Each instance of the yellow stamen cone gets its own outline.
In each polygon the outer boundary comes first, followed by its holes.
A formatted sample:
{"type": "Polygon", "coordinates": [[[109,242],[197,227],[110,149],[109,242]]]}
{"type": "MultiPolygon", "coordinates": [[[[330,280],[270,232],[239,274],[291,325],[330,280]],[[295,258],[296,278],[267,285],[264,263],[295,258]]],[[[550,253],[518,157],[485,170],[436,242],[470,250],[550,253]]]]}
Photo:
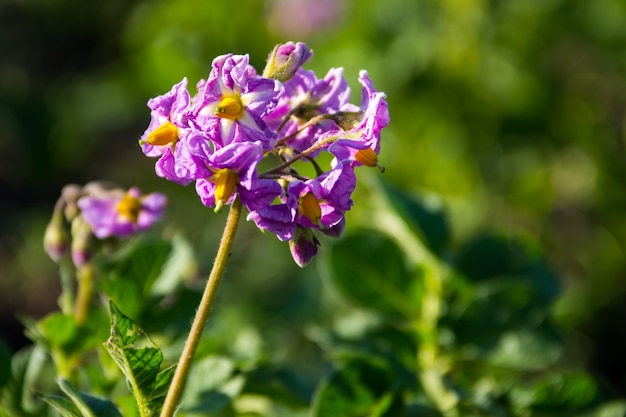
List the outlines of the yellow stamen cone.
{"type": "Polygon", "coordinates": [[[172,123],[168,121],[162,124],[162,125],[155,129],[146,136],[148,137],[139,143],[147,143],[154,146],[162,146],[170,144],[176,142],[178,139],[178,128],[172,123]]]}
{"type": "Polygon", "coordinates": [[[382,172],[386,171],[384,167],[378,164],[378,157],[376,153],[370,148],[366,148],[361,150],[358,150],[354,156],[355,160],[366,166],[371,167],[376,167],[382,172]]]}
{"type": "Polygon", "coordinates": [[[117,206],[117,210],[119,214],[134,223],[136,223],[141,209],[141,204],[140,200],[134,197],[127,192],[117,206]]]}
{"type": "Polygon", "coordinates": [[[237,173],[227,168],[223,168],[216,171],[212,178],[215,184],[215,199],[216,205],[214,211],[217,213],[228,201],[234,193],[236,189],[236,186],[239,181],[237,173]]]}
{"type": "Polygon", "coordinates": [[[231,120],[237,120],[243,115],[244,107],[239,96],[237,95],[233,95],[231,96],[227,96],[222,99],[216,108],[215,115],[221,118],[225,118],[231,120]]]}
{"type": "Polygon", "coordinates": [[[299,198],[298,206],[300,213],[306,217],[314,224],[318,225],[321,218],[321,209],[319,200],[310,192],[299,198]]]}

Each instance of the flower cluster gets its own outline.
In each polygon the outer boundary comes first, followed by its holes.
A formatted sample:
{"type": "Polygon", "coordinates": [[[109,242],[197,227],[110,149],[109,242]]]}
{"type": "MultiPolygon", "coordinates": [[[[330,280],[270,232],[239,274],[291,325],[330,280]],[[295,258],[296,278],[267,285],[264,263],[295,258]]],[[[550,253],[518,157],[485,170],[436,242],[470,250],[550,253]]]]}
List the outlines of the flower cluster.
{"type": "Polygon", "coordinates": [[[147,230],[161,218],[166,202],[165,196],[159,193],[144,195],[135,187],[125,190],[107,187],[100,182],[93,182],[84,186],[70,185],[64,187],[55,207],[52,218],[46,230],[44,238],[44,248],[53,260],[58,262],[70,248],[72,260],[78,268],[88,263],[93,253],[93,237],[101,240],[109,238],[124,238],[147,230]]]}
{"type": "Polygon", "coordinates": [[[361,165],[382,168],[378,163],[381,130],[389,123],[389,117],[385,94],[376,90],[366,71],[361,71],[358,78],[363,90],[360,105],[350,104],[350,89],[341,68],[333,68],[322,78],[301,66],[312,57],[312,51],[303,43],[288,42],[274,48],[261,75],[251,66],[247,55],[222,55],[214,60],[208,78],[197,83],[197,93],[192,97],[187,89],[187,78],[175,85],[168,93],[149,100],[152,121],[138,142],[146,156],[158,157],[155,169],[158,176],[183,185],[195,182],[195,189],[203,204],[218,211],[238,197],[249,212],[247,217],[260,228],[274,233],[282,241],[288,241],[294,260],[302,267],[314,256],[320,243],[314,231],[335,237],[340,236],[345,226],[344,213],[352,207],[351,195],[356,186],[355,167],[361,165]],[[325,169],[319,161],[321,153],[330,153],[330,166],[325,169]],[[267,161],[276,163],[273,168],[262,170],[267,161]],[[302,174],[307,169],[315,174],[302,174]]]}

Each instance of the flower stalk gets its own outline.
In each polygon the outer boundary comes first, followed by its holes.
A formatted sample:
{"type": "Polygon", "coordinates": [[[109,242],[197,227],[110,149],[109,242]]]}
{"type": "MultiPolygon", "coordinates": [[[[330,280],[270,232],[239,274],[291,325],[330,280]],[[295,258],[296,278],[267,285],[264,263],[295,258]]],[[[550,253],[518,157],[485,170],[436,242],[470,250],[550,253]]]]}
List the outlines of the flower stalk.
{"type": "Polygon", "coordinates": [[[91,263],[88,263],[77,269],[77,276],[78,286],[74,314],[75,321],[78,326],[82,325],[85,323],[89,310],[90,303],[94,293],[94,287],[93,283],[94,277],[94,269],[91,263]]]}
{"type": "Polygon", "coordinates": [[[212,307],[215,296],[224,273],[233,244],[240,217],[242,212],[242,205],[238,197],[231,206],[215,260],[191,328],[174,375],[165,399],[161,413],[161,417],[172,417],[182,396],[187,377],[190,370],[195,352],[201,338],[203,330],[212,307]]]}

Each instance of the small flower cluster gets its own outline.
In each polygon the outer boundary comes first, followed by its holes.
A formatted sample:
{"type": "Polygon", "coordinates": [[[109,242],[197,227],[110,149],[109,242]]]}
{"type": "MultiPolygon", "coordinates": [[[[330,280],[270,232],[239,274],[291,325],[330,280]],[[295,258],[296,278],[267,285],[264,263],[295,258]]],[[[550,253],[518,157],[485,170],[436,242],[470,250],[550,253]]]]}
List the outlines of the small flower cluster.
{"type": "Polygon", "coordinates": [[[376,91],[366,71],[360,71],[359,81],[362,86],[362,97],[359,106],[349,103],[350,90],[341,68],[333,68],[322,78],[301,66],[313,56],[306,44],[289,42],[273,48],[261,76],[249,63],[248,55],[222,55],[214,60],[208,78],[197,83],[197,94],[192,97],[188,92],[186,77],[165,94],[148,101],[152,120],[139,142],[145,155],[158,158],[155,169],[158,176],[182,185],[195,181],[195,189],[203,204],[218,211],[238,197],[249,212],[248,216],[260,229],[272,232],[282,241],[288,241],[294,260],[302,267],[316,254],[319,243],[313,230],[335,237],[341,235],[345,226],[344,214],[353,204],[351,196],[356,184],[355,167],[361,165],[383,169],[378,163],[381,130],[390,122],[384,93],[376,91]],[[323,152],[331,155],[330,168],[324,170],[317,159],[323,152]],[[297,166],[309,162],[315,174],[306,177],[297,166]],[[263,159],[276,162],[273,168],[261,170],[260,164],[263,159]]]}
{"type": "Polygon", "coordinates": [[[144,195],[137,188],[133,187],[126,191],[118,188],[109,188],[98,182],[93,182],[82,187],[75,185],[65,186],[55,206],[52,218],[47,227],[44,237],[44,248],[51,258],[57,262],[71,249],[72,262],[80,268],[89,262],[93,254],[93,237],[101,240],[112,237],[123,238],[148,230],[162,216],[166,201],[165,196],[159,193],[144,195]]]}

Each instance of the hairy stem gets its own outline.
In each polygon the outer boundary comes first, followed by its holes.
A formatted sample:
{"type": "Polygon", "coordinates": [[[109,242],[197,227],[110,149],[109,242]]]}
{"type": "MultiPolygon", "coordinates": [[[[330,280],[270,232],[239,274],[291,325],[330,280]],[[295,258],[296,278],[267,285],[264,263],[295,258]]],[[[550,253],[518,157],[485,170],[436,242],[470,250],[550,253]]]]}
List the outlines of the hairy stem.
{"type": "Polygon", "coordinates": [[[192,325],[173,378],[165,399],[160,417],[169,417],[173,416],[182,395],[186,380],[192,364],[193,358],[211,309],[231,251],[242,210],[242,205],[238,197],[231,206],[224,230],[211,272],[209,277],[192,325]]]}

